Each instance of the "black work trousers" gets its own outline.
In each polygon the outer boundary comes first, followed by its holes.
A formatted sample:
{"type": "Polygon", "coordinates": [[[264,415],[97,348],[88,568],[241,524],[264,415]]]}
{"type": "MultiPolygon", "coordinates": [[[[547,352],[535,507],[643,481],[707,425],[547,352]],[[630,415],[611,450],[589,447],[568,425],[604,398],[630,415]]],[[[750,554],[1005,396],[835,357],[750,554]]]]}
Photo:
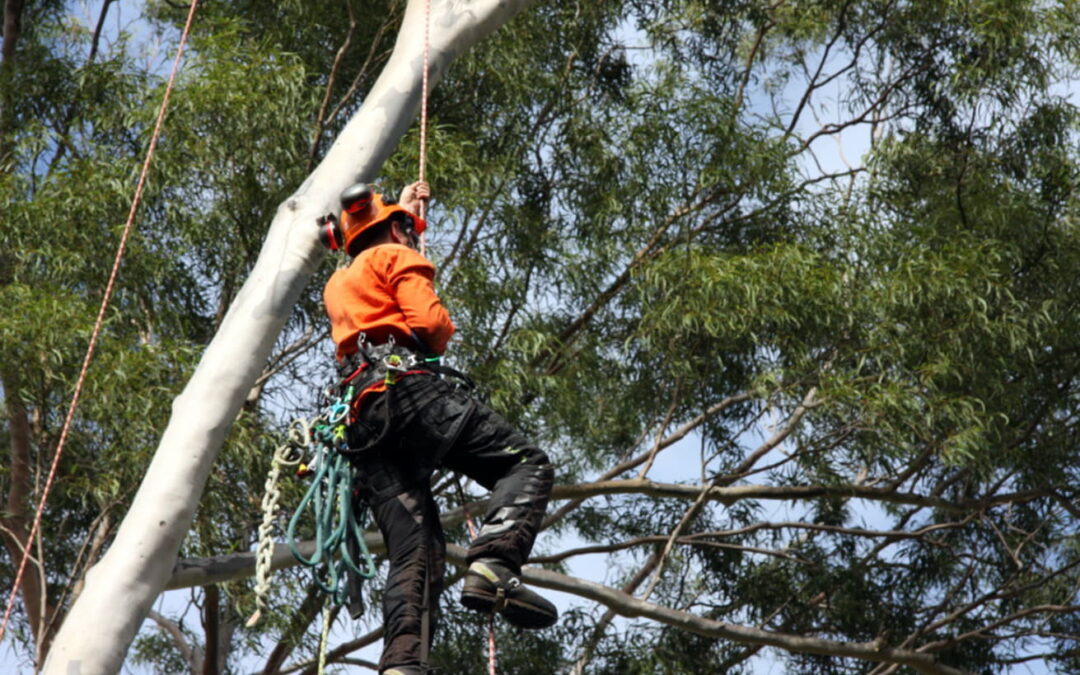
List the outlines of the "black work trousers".
{"type": "Polygon", "coordinates": [[[499,558],[517,572],[527,559],[541,524],[553,483],[553,469],[546,455],[494,411],[435,375],[415,374],[404,377],[374,401],[367,401],[349,430],[350,445],[358,447],[386,432],[378,446],[355,457],[359,497],[367,502],[388,547],[389,571],[383,602],[385,636],[380,669],[425,662],[435,630],[437,602],[443,584],[445,541],[431,489],[432,473],[441,466],[464,474],[493,492],[478,534],[468,551],[468,562],[481,558],[499,558]]]}

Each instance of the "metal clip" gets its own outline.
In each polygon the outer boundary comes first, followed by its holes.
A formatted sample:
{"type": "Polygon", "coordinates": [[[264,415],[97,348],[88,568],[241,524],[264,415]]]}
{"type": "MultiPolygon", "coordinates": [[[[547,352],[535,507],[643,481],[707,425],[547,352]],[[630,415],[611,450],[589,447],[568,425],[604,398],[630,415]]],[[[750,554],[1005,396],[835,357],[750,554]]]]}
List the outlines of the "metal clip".
{"type": "Polygon", "coordinates": [[[349,405],[339,400],[332,405],[329,412],[328,419],[330,425],[335,425],[342,421],[347,415],[349,411],[349,405]]]}

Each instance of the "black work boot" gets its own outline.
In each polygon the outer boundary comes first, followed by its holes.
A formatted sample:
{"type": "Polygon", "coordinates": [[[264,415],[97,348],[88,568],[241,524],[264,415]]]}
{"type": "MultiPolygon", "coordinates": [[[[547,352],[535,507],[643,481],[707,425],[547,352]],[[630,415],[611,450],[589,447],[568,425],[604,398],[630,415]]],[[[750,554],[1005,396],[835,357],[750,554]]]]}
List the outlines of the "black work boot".
{"type": "Polygon", "coordinates": [[[549,601],[524,586],[519,578],[503,561],[492,558],[482,558],[473,562],[467,570],[460,602],[468,608],[485,613],[498,612],[512,625],[523,628],[537,629],[549,627],[557,621],[558,609],[549,601]]]}

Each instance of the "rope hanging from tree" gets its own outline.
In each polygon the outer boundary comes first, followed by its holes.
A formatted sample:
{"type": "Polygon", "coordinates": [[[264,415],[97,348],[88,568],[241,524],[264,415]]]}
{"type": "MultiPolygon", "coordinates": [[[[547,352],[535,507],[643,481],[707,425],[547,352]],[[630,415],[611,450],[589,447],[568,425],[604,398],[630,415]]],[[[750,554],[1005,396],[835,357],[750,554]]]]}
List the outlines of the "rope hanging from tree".
{"type": "Polygon", "coordinates": [[[176,54],[154,127],[126,222],[124,227],[94,326],[50,468],[35,515],[9,596],[0,629],[0,641],[2,641],[10,618],[34,540],[39,531],[45,504],[51,490],[89,368],[104,321],[105,314],[114,292],[119,269],[141,199],[172,91],[199,0],[191,0],[186,22],[179,41],[176,54]]]}
{"type": "MultiPolygon", "coordinates": [[[[430,45],[430,34],[431,0],[425,0],[425,14],[423,44],[423,58],[420,121],[418,181],[425,181],[426,175],[426,145],[428,114],[429,65],[430,45]]],[[[426,257],[426,251],[425,234],[420,233],[420,253],[426,257]]],[[[426,202],[421,199],[419,217],[426,220],[426,202]]]]}
{"type": "MultiPolygon", "coordinates": [[[[496,644],[494,622],[494,614],[489,618],[488,633],[488,675],[497,675],[496,667],[497,661],[496,644]]],[[[473,519],[469,513],[465,496],[459,476],[456,482],[457,490],[469,536],[471,542],[479,535],[473,519]]]]}

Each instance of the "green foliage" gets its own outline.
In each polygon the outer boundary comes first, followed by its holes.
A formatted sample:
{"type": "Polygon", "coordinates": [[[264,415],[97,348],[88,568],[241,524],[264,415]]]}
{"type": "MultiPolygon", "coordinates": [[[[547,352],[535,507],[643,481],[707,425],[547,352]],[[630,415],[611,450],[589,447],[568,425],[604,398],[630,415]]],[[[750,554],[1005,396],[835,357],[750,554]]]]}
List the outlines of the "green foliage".
{"type": "MultiPolygon", "coordinates": [[[[650,600],[712,619],[810,637],[924,647],[957,668],[998,673],[1029,653],[1066,673],[1076,669],[1078,334],[1078,109],[1070,97],[1079,61],[1077,3],[991,0],[803,0],[795,1],[638,0],[539,4],[456,61],[432,93],[427,173],[435,192],[429,239],[441,294],[458,327],[450,359],[480,380],[485,398],[551,452],[562,484],[587,481],[630,459],[660,452],[647,478],[691,486],[821,488],[814,496],[709,502],[691,514],[688,500],[632,494],[589,498],[558,522],[537,548],[553,553],[567,541],[610,546],[599,582],[621,588],[689,514],[650,600]],[[658,444],[686,424],[694,431],[687,442],[658,444]],[[767,443],[799,421],[775,448],[767,443]]],[[[204,3],[55,496],[45,518],[63,525],[45,541],[51,602],[85,569],[79,550],[108,514],[107,540],[152,452],[173,398],[257,257],[269,219],[363,99],[391,45],[404,3],[244,2],[204,3]]],[[[139,58],[145,37],[117,36],[88,61],[92,31],[66,17],[63,3],[37,3],[26,14],[16,59],[0,68],[0,190],[5,206],[0,253],[0,375],[4,398],[27,407],[36,470],[49,458],[93,320],[161,90],[163,66],[139,58]]],[[[319,349],[280,369],[239,416],[212,476],[183,556],[209,556],[251,549],[267,461],[285,417],[309,412],[330,360],[318,299],[328,268],[316,275],[279,343],[280,351],[310,328],[319,349]]],[[[518,635],[499,624],[500,673],[559,672],[589,653],[585,673],[757,672],[759,649],[700,637],[646,620],[620,621],[593,639],[602,610],[577,606],[551,631],[518,635]]],[[[296,618],[304,578],[284,575],[263,633],[238,629],[230,664],[266,659],[267,644],[280,639],[314,652],[319,622],[296,618]]],[[[456,608],[448,592],[435,657],[446,672],[482,672],[485,626],[456,608]]],[[[393,193],[416,176],[419,138],[413,128],[376,180],[393,193]]],[[[146,632],[135,657],[166,672],[184,667],[174,646],[146,632]]],[[[852,658],[782,655],[789,673],[866,670],[852,658]]],[[[169,2],[153,2],[146,20],[169,43],[183,14],[169,2]]],[[[234,619],[251,611],[250,583],[228,585],[225,614],[234,619]]],[[[0,485],[8,493],[12,471],[3,463],[0,485]]],[[[636,476],[644,458],[616,478],[636,476]]]]}

